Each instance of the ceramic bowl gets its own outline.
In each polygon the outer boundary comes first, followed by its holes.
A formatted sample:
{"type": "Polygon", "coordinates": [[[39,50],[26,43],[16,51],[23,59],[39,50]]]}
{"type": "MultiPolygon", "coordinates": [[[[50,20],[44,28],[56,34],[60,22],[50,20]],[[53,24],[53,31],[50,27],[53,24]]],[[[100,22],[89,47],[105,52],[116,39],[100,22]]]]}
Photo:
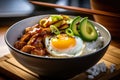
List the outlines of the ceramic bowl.
{"type": "Polygon", "coordinates": [[[93,53],[88,54],[83,56],[67,58],[53,58],[41,56],[34,55],[23,52],[15,48],[14,49],[14,44],[23,32],[26,27],[36,25],[34,24],[38,23],[41,18],[48,16],[49,15],[41,15],[39,16],[31,17],[20,21],[11,26],[6,33],[5,37],[5,41],[7,45],[8,46],[11,53],[17,61],[23,65],[23,66],[37,74],[44,77],[49,78],[65,79],[70,78],[86,70],[97,63],[103,56],[105,53],[109,45],[111,40],[111,36],[108,30],[103,26],[96,22],[92,21],[91,22],[96,26],[103,36],[105,38],[104,45],[102,48],[97,51],[93,53]]]}

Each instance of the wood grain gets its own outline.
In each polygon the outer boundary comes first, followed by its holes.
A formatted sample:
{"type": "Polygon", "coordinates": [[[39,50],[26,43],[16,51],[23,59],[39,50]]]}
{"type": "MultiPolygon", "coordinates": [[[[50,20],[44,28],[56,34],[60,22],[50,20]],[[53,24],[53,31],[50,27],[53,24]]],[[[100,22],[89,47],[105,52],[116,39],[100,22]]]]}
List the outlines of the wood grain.
{"type": "Polygon", "coordinates": [[[14,66],[15,66],[25,72],[29,74],[35,76],[33,77],[38,77],[38,75],[32,72],[21,65],[13,58],[9,58],[11,59],[7,59],[6,62],[14,66]]]}
{"type": "MultiPolygon", "coordinates": [[[[7,76],[14,78],[12,79],[23,80],[21,79],[28,80],[42,80],[38,75],[32,72],[24,67],[16,61],[14,57],[10,54],[5,56],[1,58],[0,59],[0,73],[2,70],[2,73],[7,75],[7,76]],[[7,71],[7,74],[6,73],[7,71]]],[[[95,77],[93,80],[108,80],[114,77],[115,76],[120,74],[120,58],[118,57],[117,57],[120,53],[120,49],[117,47],[110,45],[110,48],[109,46],[108,50],[103,57],[98,63],[103,62],[105,63],[108,69],[106,73],[102,73],[95,77]],[[111,64],[116,64],[116,69],[112,74],[109,70],[109,66],[110,68],[111,64]]],[[[80,74],[75,76],[74,78],[70,79],[71,80],[88,80],[86,72],[84,72],[80,74]]]]}
{"type": "Polygon", "coordinates": [[[117,65],[120,65],[120,59],[117,58],[108,54],[104,54],[106,55],[102,58],[105,60],[113,63],[117,65]]]}
{"type": "MultiPolygon", "coordinates": [[[[0,63],[0,67],[1,67],[9,72],[10,72],[15,75],[10,77],[13,77],[14,79],[14,76],[18,76],[20,77],[19,80],[21,79],[26,80],[37,80],[37,78],[32,75],[28,73],[24,70],[25,71],[21,70],[21,68],[15,66],[8,63],[9,62],[4,61],[0,63]]],[[[3,72],[6,74],[8,72],[3,72]]],[[[9,75],[9,74],[8,73],[8,75],[9,75]]]]}

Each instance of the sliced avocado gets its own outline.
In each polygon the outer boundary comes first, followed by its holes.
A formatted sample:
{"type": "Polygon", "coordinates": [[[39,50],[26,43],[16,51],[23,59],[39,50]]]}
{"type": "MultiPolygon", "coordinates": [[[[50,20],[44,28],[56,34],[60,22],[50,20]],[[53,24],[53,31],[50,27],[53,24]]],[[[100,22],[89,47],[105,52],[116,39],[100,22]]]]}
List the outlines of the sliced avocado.
{"type": "Polygon", "coordinates": [[[77,17],[75,17],[70,25],[71,30],[73,31],[74,35],[79,36],[80,36],[80,35],[77,29],[77,23],[80,22],[81,17],[79,16],[77,17]]]}
{"type": "Polygon", "coordinates": [[[98,34],[93,24],[89,21],[88,22],[88,18],[87,17],[83,17],[85,18],[82,18],[80,24],[78,26],[78,31],[80,34],[83,40],[88,41],[92,41],[97,39],[98,38],[98,34]]]}

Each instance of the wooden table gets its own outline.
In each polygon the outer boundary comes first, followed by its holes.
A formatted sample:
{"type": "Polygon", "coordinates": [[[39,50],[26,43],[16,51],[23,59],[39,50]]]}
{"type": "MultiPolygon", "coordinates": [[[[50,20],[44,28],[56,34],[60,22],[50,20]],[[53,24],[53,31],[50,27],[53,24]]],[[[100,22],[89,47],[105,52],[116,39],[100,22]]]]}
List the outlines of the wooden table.
{"type": "MultiPolygon", "coordinates": [[[[9,25],[3,25],[1,26],[0,27],[0,58],[1,56],[0,61],[0,73],[7,76],[8,77],[12,79],[16,79],[19,80],[17,79],[21,80],[22,79],[31,80],[35,79],[33,80],[37,80],[39,79],[38,75],[28,70],[21,65],[14,59],[12,55],[10,55],[10,53],[4,41],[4,36],[6,31],[9,27],[9,25]],[[4,55],[6,56],[3,56],[4,55]]],[[[116,66],[116,71],[112,73],[106,72],[107,73],[103,73],[96,77],[95,80],[107,80],[112,78],[118,75],[120,75],[120,41],[118,40],[112,40],[110,45],[106,53],[103,58],[98,62],[100,62],[104,61],[108,68],[111,64],[115,64],[116,66]]],[[[86,73],[83,73],[79,75],[72,79],[75,80],[87,80],[87,77],[86,73]]],[[[3,77],[2,79],[0,75],[0,80],[6,80],[4,79],[3,77]]]]}

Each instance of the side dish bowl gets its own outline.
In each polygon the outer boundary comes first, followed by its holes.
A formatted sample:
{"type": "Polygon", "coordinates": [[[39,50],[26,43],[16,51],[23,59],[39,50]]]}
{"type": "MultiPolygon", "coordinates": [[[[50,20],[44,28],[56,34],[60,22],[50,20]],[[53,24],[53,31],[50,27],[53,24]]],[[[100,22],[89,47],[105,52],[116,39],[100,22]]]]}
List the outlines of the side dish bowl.
{"type": "Polygon", "coordinates": [[[23,66],[32,71],[36,73],[41,76],[49,78],[65,79],[70,78],[86,70],[95,64],[102,58],[106,51],[109,45],[111,40],[111,36],[108,30],[103,26],[96,22],[90,20],[98,29],[101,33],[101,34],[104,38],[104,46],[100,49],[93,53],[92,53],[77,57],[63,58],[56,58],[40,56],[29,54],[21,51],[15,48],[14,49],[14,44],[17,40],[22,34],[25,28],[28,27],[32,26],[39,22],[40,19],[50,15],[41,15],[39,16],[31,17],[20,21],[11,26],[6,33],[5,37],[5,41],[7,45],[8,46],[11,53],[17,61],[23,65],[23,66]]]}

